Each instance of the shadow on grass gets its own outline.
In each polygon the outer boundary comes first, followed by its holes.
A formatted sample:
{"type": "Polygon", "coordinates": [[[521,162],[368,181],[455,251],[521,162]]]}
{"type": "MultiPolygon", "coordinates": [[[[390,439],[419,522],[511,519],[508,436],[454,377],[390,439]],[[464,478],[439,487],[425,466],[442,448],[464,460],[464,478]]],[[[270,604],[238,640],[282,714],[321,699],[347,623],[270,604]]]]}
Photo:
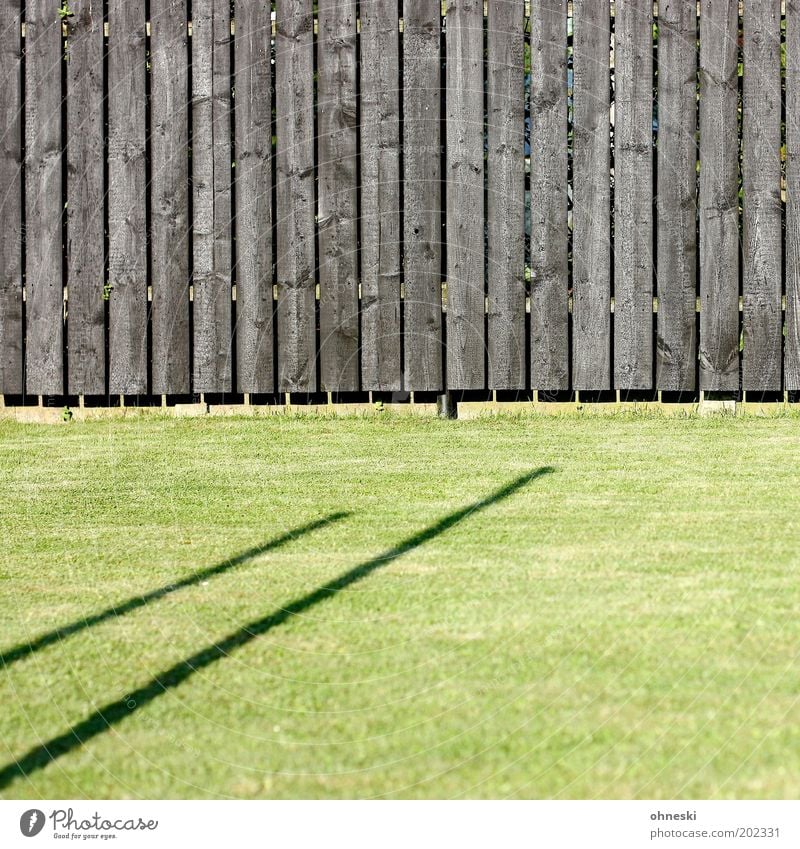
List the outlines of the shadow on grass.
{"type": "Polygon", "coordinates": [[[16,779],[40,770],[58,758],[78,748],[189,678],[196,672],[226,657],[233,651],[318,604],[441,534],[466,518],[510,496],[532,481],[553,472],[553,467],[541,467],[512,481],[485,498],[451,514],[385,552],[348,570],[326,585],[253,622],[174,665],[128,695],[97,710],[85,719],[72,726],[67,732],[31,749],[19,759],[0,768],[0,789],[7,787],[16,779]]]}
{"type": "Polygon", "coordinates": [[[48,632],[28,643],[22,643],[0,654],[0,666],[7,666],[83,630],[99,624],[109,619],[116,619],[178,590],[198,584],[207,579],[225,572],[255,558],[260,555],[276,549],[305,535],[332,523],[346,518],[349,514],[345,512],[337,512],[294,529],[268,542],[245,551],[233,558],[200,570],[176,582],[161,587],[143,595],[132,597],[103,611],[89,616],[48,632]]]}

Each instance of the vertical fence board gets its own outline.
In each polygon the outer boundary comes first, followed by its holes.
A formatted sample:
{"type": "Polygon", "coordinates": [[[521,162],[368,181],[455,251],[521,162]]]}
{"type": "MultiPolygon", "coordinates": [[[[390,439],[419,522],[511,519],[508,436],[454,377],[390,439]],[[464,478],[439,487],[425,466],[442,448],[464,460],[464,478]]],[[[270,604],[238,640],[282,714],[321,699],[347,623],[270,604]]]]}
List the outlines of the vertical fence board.
{"type": "Polygon", "coordinates": [[[255,0],[236,0],[235,68],[236,222],[236,292],[237,387],[240,392],[265,393],[274,391],[272,240],[272,135],[271,18],[269,5],[255,0]]]}
{"type": "Polygon", "coordinates": [[[21,0],[9,0],[3,21],[0,25],[0,77],[4,82],[0,97],[0,211],[4,225],[3,237],[0,241],[0,394],[21,394],[23,389],[23,365],[21,199],[22,186],[21,177],[21,127],[22,95],[20,35],[21,31],[21,0]]]}
{"type": "Polygon", "coordinates": [[[68,170],[67,193],[67,271],[68,291],[67,314],[67,352],[69,392],[73,394],[103,394],[105,390],[105,313],[103,300],[105,280],[104,210],[105,194],[104,176],[103,75],[103,6],[91,0],[74,0],[68,20],[67,61],[68,110],[67,115],[67,154],[68,170]]]}
{"type": "Polygon", "coordinates": [[[186,0],[160,0],[151,7],[151,71],[152,241],[152,374],[153,392],[157,394],[184,394],[190,391],[189,280],[188,157],[188,64],[186,0]]]}
{"type": "Polygon", "coordinates": [[[681,0],[665,0],[659,7],[658,78],[658,150],[657,211],[658,215],[657,286],[658,303],[656,348],[657,364],[657,389],[667,391],[687,391],[695,389],[696,339],[696,172],[697,156],[696,83],[697,63],[696,40],[697,13],[695,5],[681,0]]]}
{"type": "Polygon", "coordinates": [[[358,348],[359,336],[357,216],[357,182],[358,178],[357,137],[358,107],[357,101],[356,0],[320,3],[317,46],[318,82],[318,112],[319,206],[320,364],[321,387],[328,391],[353,391],[359,388],[358,348]]]}
{"type": "Polygon", "coordinates": [[[402,389],[400,301],[400,219],[399,54],[398,5],[396,0],[361,0],[361,53],[360,62],[361,84],[361,173],[362,385],[365,390],[396,391],[402,389]]]}
{"type": "Polygon", "coordinates": [[[231,265],[232,255],[231,204],[232,170],[231,133],[230,0],[194,0],[192,7],[192,141],[193,231],[193,384],[195,392],[229,392],[232,387],[231,265]]]}
{"type": "Polygon", "coordinates": [[[449,0],[447,10],[447,89],[446,93],[447,133],[447,380],[450,389],[481,389],[485,382],[484,355],[485,350],[484,207],[483,84],[482,66],[483,48],[483,0],[449,0]]]}
{"type": "Polygon", "coordinates": [[[653,346],[653,233],[652,210],[653,164],[652,129],[653,103],[653,67],[652,0],[624,0],[616,4],[615,47],[615,225],[614,259],[615,263],[614,356],[615,386],[624,390],[651,389],[653,384],[652,350],[653,346]]]}
{"type": "Polygon", "coordinates": [[[743,11],[744,37],[743,167],[744,210],[743,233],[743,390],[779,391],[782,385],[782,223],[780,146],[781,142],[781,0],[746,0],[743,11]]]}
{"type": "Polygon", "coordinates": [[[609,82],[610,16],[609,3],[602,0],[574,0],[574,67],[573,216],[573,387],[578,390],[602,390],[610,388],[610,127],[609,82]]]}
{"type": "Polygon", "coordinates": [[[63,358],[62,204],[61,76],[63,63],[61,25],[57,6],[47,0],[28,0],[26,5],[25,84],[26,182],[26,390],[33,395],[60,394],[64,391],[63,358]]]}
{"type": "Polygon", "coordinates": [[[144,0],[110,0],[108,9],[109,23],[108,61],[109,159],[109,391],[113,394],[143,394],[147,392],[147,244],[146,183],[146,41],[144,0]]]}
{"type": "Polygon", "coordinates": [[[787,0],[786,5],[786,260],[786,336],[785,359],[785,389],[791,391],[800,390],[800,0],[787,0]]]}
{"type": "Polygon", "coordinates": [[[554,0],[547,3],[533,3],[531,9],[531,165],[530,169],[531,241],[531,384],[533,389],[564,390],[569,388],[568,195],[567,100],[567,0],[554,0]]]}
{"type": "Polygon", "coordinates": [[[440,0],[404,0],[403,78],[404,85],[404,331],[405,387],[417,391],[436,391],[443,387],[442,360],[441,220],[440,41],[440,0]]]}
{"type": "Polygon", "coordinates": [[[489,386],[493,389],[524,389],[526,377],[525,356],[525,187],[524,124],[525,118],[523,5],[517,0],[488,0],[488,62],[487,75],[488,175],[487,216],[488,250],[488,322],[489,386]]]}
{"type": "Polygon", "coordinates": [[[710,391],[736,391],[739,387],[738,268],[739,248],[738,213],[737,72],[738,0],[703,0],[701,10],[700,67],[700,240],[701,292],[700,349],[700,389],[710,391]]]}
{"type": "Polygon", "coordinates": [[[313,392],[316,387],[314,196],[314,148],[313,21],[311,0],[277,0],[276,80],[277,153],[278,305],[279,389],[285,392],[313,392]]]}

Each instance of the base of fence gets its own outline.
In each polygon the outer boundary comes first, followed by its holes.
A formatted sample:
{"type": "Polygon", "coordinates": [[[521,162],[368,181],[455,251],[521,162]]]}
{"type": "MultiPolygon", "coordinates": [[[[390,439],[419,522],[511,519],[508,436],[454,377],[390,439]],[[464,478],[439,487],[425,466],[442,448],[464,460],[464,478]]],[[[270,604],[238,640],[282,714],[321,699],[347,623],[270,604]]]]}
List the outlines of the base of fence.
{"type": "Polygon", "coordinates": [[[437,396],[436,408],[438,417],[444,419],[458,419],[458,405],[452,393],[446,393],[441,395],[437,396]]]}

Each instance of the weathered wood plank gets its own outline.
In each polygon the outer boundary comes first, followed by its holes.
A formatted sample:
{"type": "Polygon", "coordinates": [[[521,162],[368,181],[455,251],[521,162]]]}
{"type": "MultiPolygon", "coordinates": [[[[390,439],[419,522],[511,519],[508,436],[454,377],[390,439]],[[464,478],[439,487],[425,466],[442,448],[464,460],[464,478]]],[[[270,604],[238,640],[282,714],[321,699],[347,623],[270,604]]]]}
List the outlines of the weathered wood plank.
{"type": "Polygon", "coordinates": [[[73,14],[68,18],[67,71],[68,111],[67,116],[67,277],[68,289],[67,336],[68,387],[71,394],[104,394],[106,389],[105,359],[104,258],[104,209],[105,187],[104,179],[103,72],[103,4],[93,0],[75,0],[69,7],[73,14]]]}
{"type": "Polygon", "coordinates": [[[743,10],[744,46],[743,161],[744,216],[743,225],[743,390],[776,391],[782,388],[782,206],[780,193],[781,171],[781,0],[746,0],[743,10]]]}
{"type": "Polygon", "coordinates": [[[485,385],[484,355],[485,351],[484,198],[483,100],[482,58],[483,54],[483,0],[447,0],[447,63],[446,67],[447,161],[447,381],[449,389],[480,389],[485,385]]]}
{"type": "Polygon", "coordinates": [[[317,46],[318,83],[318,119],[319,195],[318,199],[320,314],[320,376],[322,389],[329,391],[353,391],[359,388],[358,350],[359,346],[357,208],[358,200],[357,124],[358,120],[356,38],[356,0],[338,0],[320,4],[317,46]]]}
{"type": "Polygon", "coordinates": [[[658,83],[658,153],[657,208],[658,219],[657,286],[658,303],[656,353],[657,359],[657,389],[667,391],[690,391],[696,389],[696,248],[696,175],[697,155],[696,132],[697,15],[695,6],[682,0],[666,0],[659,6],[658,83]]]}
{"type": "Polygon", "coordinates": [[[277,156],[276,191],[278,232],[277,239],[279,390],[286,392],[314,392],[317,386],[315,316],[314,168],[313,21],[311,0],[277,0],[276,79],[277,156]]]}
{"type": "Polygon", "coordinates": [[[553,0],[547,3],[533,3],[531,7],[531,160],[530,193],[531,215],[531,385],[533,389],[564,390],[569,389],[569,355],[568,206],[567,94],[566,43],[567,0],[553,0]]]}
{"type": "Polygon", "coordinates": [[[23,392],[22,249],[22,221],[21,217],[22,167],[21,115],[22,107],[21,50],[21,0],[9,0],[0,30],[0,77],[4,82],[0,97],[0,210],[4,227],[3,238],[0,242],[0,394],[19,394],[23,392]]]}
{"type": "Polygon", "coordinates": [[[268,393],[275,390],[273,352],[272,194],[272,132],[271,121],[272,99],[270,5],[252,0],[236,0],[235,68],[236,210],[236,289],[237,386],[239,392],[268,393]]]}
{"type": "Polygon", "coordinates": [[[736,391],[739,387],[738,277],[739,241],[738,221],[737,66],[738,0],[702,0],[700,23],[700,233],[701,303],[699,356],[700,368],[700,389],[708,391],[736,391]]]}
{"type": "Polygon", "coordinates": [[[786,220],[786,327],[785,353],[785,389],[791,391],[800,390],[800,0],[787,0],[786,5],[786,220]]]}
{"type": "Polygon", "coordinates": [[[230,0],[194,0],[192,7],[192,167],[193,205],[193,386],[195,392],[230,392],[232,387],[232,237],[231,214],[232,163],[231,136],[230,0]]]}
{"type": "Polygon", "coordinates": [[[403,70],[404,88],[403,116],[404,158],[404,337],[405,387],[419,392],[440,390],[443,386],[442,363],[442,316],[441,253],[442,249],[440,133],[440,4],[438,0],[404,0],[403,70]]]}
{"type": "Polygon", "coordinates": [[[399,52],[398,7],[396,0],[361,0],[361,176],[362,386],[364,390],[399,391],[402,387],[400,300],[401,269],[400,244],[400,189],[399,52]]]}
{"type": "Polygon", "coordinates": [[[652,208],[653,170],[652,122],[653,110],[653,85],[652,0],[625,0],[616,4],[615,45],[615,184],[614,359],[615,387],[624,390],[651,389],[653,384],[653,233],[652,208]]]}
{"type": "Polygon", "coordinates": [[[573,36],[574,68],[573,215],[573,387],[577,390],[602,390],[610,388],[610,105],[609,85],[610,13],[608,0],[573,0],[574,32],[573,36]]]}
{"type": "MultiPolygon", "coordinates": [[[[488,0],[488,65],[487,69],[488,177],[487,212],[488,246],[488,386],[493,389],[524,389],[526,380],[525,351],[525,175],[524,142],[525,103],[524,80],[524,5],[517,0],[488,0]]],[[[565,56],[565,27],[560,44],[565,56]]],[[[560,140],[561,148],[566,146],[565,134],[560,140]]]]}
{"type": "Polygon", "coordinates": [[[108,9],[109,25],[108,55],[109,169],[109,391],[113,394],[143,394],[147,392],[147,307],[146,124],[146,60],[145,0],[110,0],[108,9]]]}
{"type": "Polygon", "coordinates": [[[26,4],[25,79],[26,189],[26,390],[30,395],[62,394],[64,390],[63,349],[62,203],[61,76],[63,63],[61,25],[57,6],[47,0],[29,0],[26,4]]]}
{"type": "Polygon", "coordinates": [[[151,120],[152,194],[152,391],[157,394],[184,394],[190,391],[189,278],[188,166],[188,62],[186,0],[161,0],[151,5],[151,120]]]}

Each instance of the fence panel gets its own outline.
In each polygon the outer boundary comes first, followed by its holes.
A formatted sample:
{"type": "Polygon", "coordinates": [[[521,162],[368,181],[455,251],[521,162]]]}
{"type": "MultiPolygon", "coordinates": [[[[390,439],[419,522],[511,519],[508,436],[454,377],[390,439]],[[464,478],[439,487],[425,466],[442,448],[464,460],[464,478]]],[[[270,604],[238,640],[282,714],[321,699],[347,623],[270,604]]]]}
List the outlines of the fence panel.
{"type": "MultiPolygon", "coordinates": [[[[487,384],[496,389],[524,389],[526,380],[525,311],[525,171],[524,148],[525,98],[524,30],[523,5],[516,0],[489,0],[487,23],[487,157],[488,179],[486,214],[487,220],[488,319],[487,338],[489,371],[487,384]]],[[[563,50],[565,46],[562,32],[560,42],[563,50]]]]}
{"type": "Polygon", "coordinates": [[[273,322],[274,303],[272,266],[273,230],[272,191],[272,121],[271,18],[269,5],[255,0],[237,0],[235,24],[235,112],[236,260],[236,310],[237,388],[241,393],[268,393],[274,391],[273,322]]]}
{"type": "Polygon", "coordinates": [[[22,258],[22,182],[21,178],[22,130],[21,0],[11,0],[0,28],[0,76],[4,82],[4,91],[0,101],[0,125],[2,129],[0,149],[0,211],[5,228],[0,243],[0,394],[21,394],[23,390],[23,333],[22,258]]]}
{"type": "Polygon", "coordinates": [[[102,5],[79,0],[61,8],[47,0],[10,0],[0,34],[0,112],[4,119],[0,185],[5,232],[0,249],[0,395],[9,396],[197,395],[344,392],[511,392],[673,392],[772,393],[800,390],[800,141],[800,14],[796,0],[663,1],[555,0],[527,5],[519,0],[343,0],[318,5],[308,0],[244,0],[110,0],[102,5]],[[526,192],[526,156],[530,156],[530,192],[526,192]]]}
{"type": "Polygon", "coordinates": [[[362,385],[365,390],[398,391],[402,389],[401,331],[401,302],[400,105],[399,28],[397,0],[361,0],[361,45],[360,62],[361,84],[361,279],[362,385]]]}
{"type": "Polygon", "coordinates": [[[62,197],[62,87],[63,53],[61,20],[49,0],[27,0],[26,5],[25,75],[25,160],[26,330],[26,390],[33,395],[62,394],[64,390],[63,310],[64,306],[63,282],[62,223],[64,204],[62,197]]]}
{"type": "Polygon", "coordinates": [[[109,25],[108,48],[108,90],[109,140],[108,144],[109,214],[109,391],[113,394],[145,394],[148,390],[147,312],[148,304],[146,178],[147,54],[145,0],[110,0],[108,10],[109,25]]]}
{"type": "Polygon", "coordinates": [[[314,96],[313,17],[311,0],[277,0],[276,72],[278,253],[277,257],[279,390],[285,392],[314,392],[317,384],[315,313],[316,259],[315,240],[314,96]]]}
{"type": "Polygon", "coordinates": [[[531,384],[534,389],[565,390],[569,388],[569,358],[568,173],[567,31],[567,0],[555,0],[549,3],[534,3],[531,7],[531,55],[530,134],[531,156],[530,172],[531,242],[530,330],[531,384]]]}
{"type": "Polygon", "coordinates": [[[697,130],[697,19],[696,6],[683,0],[667,0],[659,6],[658,72],[657,263],[657,388],[666,391],[690,391],[696,388],[697,349],[696,345],[697,239],[696,230],[697,130]]]}
{"type": "Polygon", "coordinates": [[[151,51],[152,189],[151,193],[152,247],[152,391],[157,394],[184,394],[190,391],[190,351],[189,254],[190,246],[189,217],[188,122],[188,57],[186,0],[164,0],[151,6],[151,51]]]}

